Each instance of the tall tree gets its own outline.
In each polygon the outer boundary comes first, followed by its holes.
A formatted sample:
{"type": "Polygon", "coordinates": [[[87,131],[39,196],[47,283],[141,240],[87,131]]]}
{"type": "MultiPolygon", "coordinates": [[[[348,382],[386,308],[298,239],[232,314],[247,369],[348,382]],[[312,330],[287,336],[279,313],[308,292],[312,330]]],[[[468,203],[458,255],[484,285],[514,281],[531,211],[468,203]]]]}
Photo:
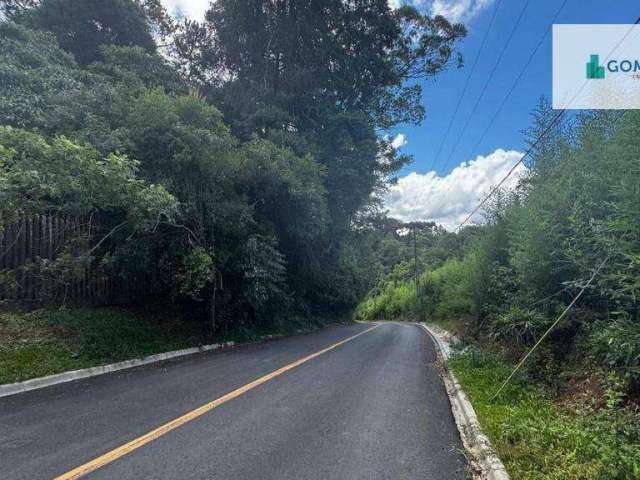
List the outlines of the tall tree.
{"type": "MultiPolygon", "coordinates": [[[[435,75],[448,65],[454,54],[455,42],[465,34],[463,25],[452,25],[442,17],[430,18],[409,5],[392,11],[385,0],[296,0],[222,0],[212,3],[203,24],[187,23],[176,39],[177,54],[185,68],[222,110],[234,134],[242,141],[249,141],[256,135],[295,149],[300,158],[310,155],[325,168],[324,182],[329,216],[321,236],[308,243],[318,254],[305,265],[296,264],[305,280],[295,284],[312,285],[320,279],[325,292],[337,288],[328,301],[336,303],[345,277],[340,252],[358,214],[372,202],[372,193],[383,188],[384,181],[409,160],[394,150],[379,132],[401,122],[420,122],[424,116],[419,79],[435,75]]],[[[297,251],[288,251],[297,258],[306,258],[297,251]]],[[[319,289],[310,287],[310,295],[317,295],[319,289]]]]}
{"type": "Polygon", "coordinates": [[[141,6],[131,0],[42,0],[34,9],[21,11],[15,19],[38,29],[49,31],[55,34],[61,47],[74,55],[78,63],[85,65],[101,58],[99,47],[106,44],[133,46],[139,46],[148,51],[155,51],[155,45],[145,11],[141,6]]]}

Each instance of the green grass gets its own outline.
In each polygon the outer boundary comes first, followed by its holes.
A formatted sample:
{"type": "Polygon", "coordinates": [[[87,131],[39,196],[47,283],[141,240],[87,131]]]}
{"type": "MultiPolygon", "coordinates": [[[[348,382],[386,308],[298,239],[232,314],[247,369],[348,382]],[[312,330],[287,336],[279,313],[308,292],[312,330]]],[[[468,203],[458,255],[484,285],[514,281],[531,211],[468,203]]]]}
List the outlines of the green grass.
{"type": "Polygon", "coordinates": [[[623,480],[640,479],[640,418],[637,413],[621,407],[621,395],[614,386],[605,390],[607,406],[599,409],[586,405],[567,407],[561,407],[553,401],[540,386],[531,385],[523,376],[515,378],[494,402],[490,402],[490,398],[508,375],[511,367],[495,356],[485,353],[469,352],[450,359],[450,365],[470,398],[485,432],[489,437],[513,480],[623,480]]]}
{"type": "Polygon", "coordinates": [[[200,344],[203,340],[198,334],[198,326],[184,321],[161,321],[145,314],[136,314],[119,308],[95,308],[91,309],[45,309],[27,313],[15,311],[0,311],[0,384],[21,381],[26,379],[138,357],[200,344]]]}
{"type": "Polygon", "coordinates": [[[27,313],[15,310],[0,310],[0,384],[11,383],[71,370],[85,368],[203,344],[233,340],[238,343],[255,341],[268,336],[283,336],[316,330],[336,321],[317,318],[305,318],[291,319],[286,324],[265,326],[261,328],[239,327],[215,338],[204,337],[198,321],[190,321],[178,312],[169,312],[163,307],[132,311],[121,308],[78,308],[42,309],[27,313]]]}

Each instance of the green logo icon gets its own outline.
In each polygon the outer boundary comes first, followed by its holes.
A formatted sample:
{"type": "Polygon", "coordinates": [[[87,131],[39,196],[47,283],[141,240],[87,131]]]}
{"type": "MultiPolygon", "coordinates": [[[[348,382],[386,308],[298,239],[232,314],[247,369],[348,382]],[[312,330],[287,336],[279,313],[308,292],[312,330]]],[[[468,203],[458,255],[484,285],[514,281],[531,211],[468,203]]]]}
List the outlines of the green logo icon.
{"type": "Polygon", "coordinates": [[[599,55],[593,54],[590,57],[590,61],[586,65],[586,75],[587,79],[605,79],[605,71],[604,66],[599,66],[599,55]]]}

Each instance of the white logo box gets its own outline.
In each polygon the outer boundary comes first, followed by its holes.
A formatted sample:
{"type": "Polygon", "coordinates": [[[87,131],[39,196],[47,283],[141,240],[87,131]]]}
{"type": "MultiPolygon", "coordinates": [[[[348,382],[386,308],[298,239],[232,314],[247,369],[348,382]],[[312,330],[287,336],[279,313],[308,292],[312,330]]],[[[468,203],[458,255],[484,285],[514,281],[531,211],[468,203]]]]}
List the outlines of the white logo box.
{"type": "Polygon", "coordinates": [[[552,99],[554,109],[640,109],[640,25],[622,24],[555,24],[553,28],[553,51],[552,55],[553,71],[552,99]],[[591,61],[593,54],[598,56],[599,64],[604,70],[604,78],[587,78],[587,64],[591,61]]]}

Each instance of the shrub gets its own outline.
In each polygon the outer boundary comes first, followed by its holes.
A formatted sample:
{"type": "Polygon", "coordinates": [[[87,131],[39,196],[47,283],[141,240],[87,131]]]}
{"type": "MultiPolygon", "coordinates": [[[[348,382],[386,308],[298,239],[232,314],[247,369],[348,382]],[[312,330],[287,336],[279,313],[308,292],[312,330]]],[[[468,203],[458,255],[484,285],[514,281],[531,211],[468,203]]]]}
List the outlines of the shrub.
{"type": "Polygon", "coordinates": [[[505,313],[496,317],[492,323],[492,336],[503,341],[508,341],[515,344],[520,347],[532,344],[541,336],[549,325],[549,319],[538,312],[514,305],[509,308],[505,313]]]}
{"type": "Polygon", "coordinates": [[[640,423],[637,412],[622,408],[620,401],[622,389],[620,382],[612,381],[605,391],[607,400],[605,408],[598,410],[589,405],[572,408],[561,408],[550,400],[548,393],[521,374],[516,375],[496,399],[491,398],[511,370],[511,366],[495,355],[470,350],[451,359],[451,365],[466,392],[470,396],[483,428],[513,479],[544,480],[625,480],[640,477],[640,423]]]}
{"type": "Polygon", "coordinates": [[[355,318],[362,320],[387,320],[413,318],[416,314],[416,293],[415,286],[412,282],[390,283],[385,284],[382,288],[380,293],[376,295],[367,297],[356,309],[355,318]]]}
{"type": "Polygon", "coordinates": [[[594,327],[589,339],[590,349],[599,360],[607,367],[622,372],[623,376],[636,385],[640,384],[640,323],[627,320],[618,320],[608,325],[598,324],[594,327]]]}
{"type": "Polygon", "coordinates": [[[473,309],[469,293],[470,263],[458,260],[454,258],[447,261],[442,266],[431,273],[435,297],[437,304],[432,312],[437,319],[445,319],[451,317],[458,317],[462,315],[470,313],[473,309]]]}

